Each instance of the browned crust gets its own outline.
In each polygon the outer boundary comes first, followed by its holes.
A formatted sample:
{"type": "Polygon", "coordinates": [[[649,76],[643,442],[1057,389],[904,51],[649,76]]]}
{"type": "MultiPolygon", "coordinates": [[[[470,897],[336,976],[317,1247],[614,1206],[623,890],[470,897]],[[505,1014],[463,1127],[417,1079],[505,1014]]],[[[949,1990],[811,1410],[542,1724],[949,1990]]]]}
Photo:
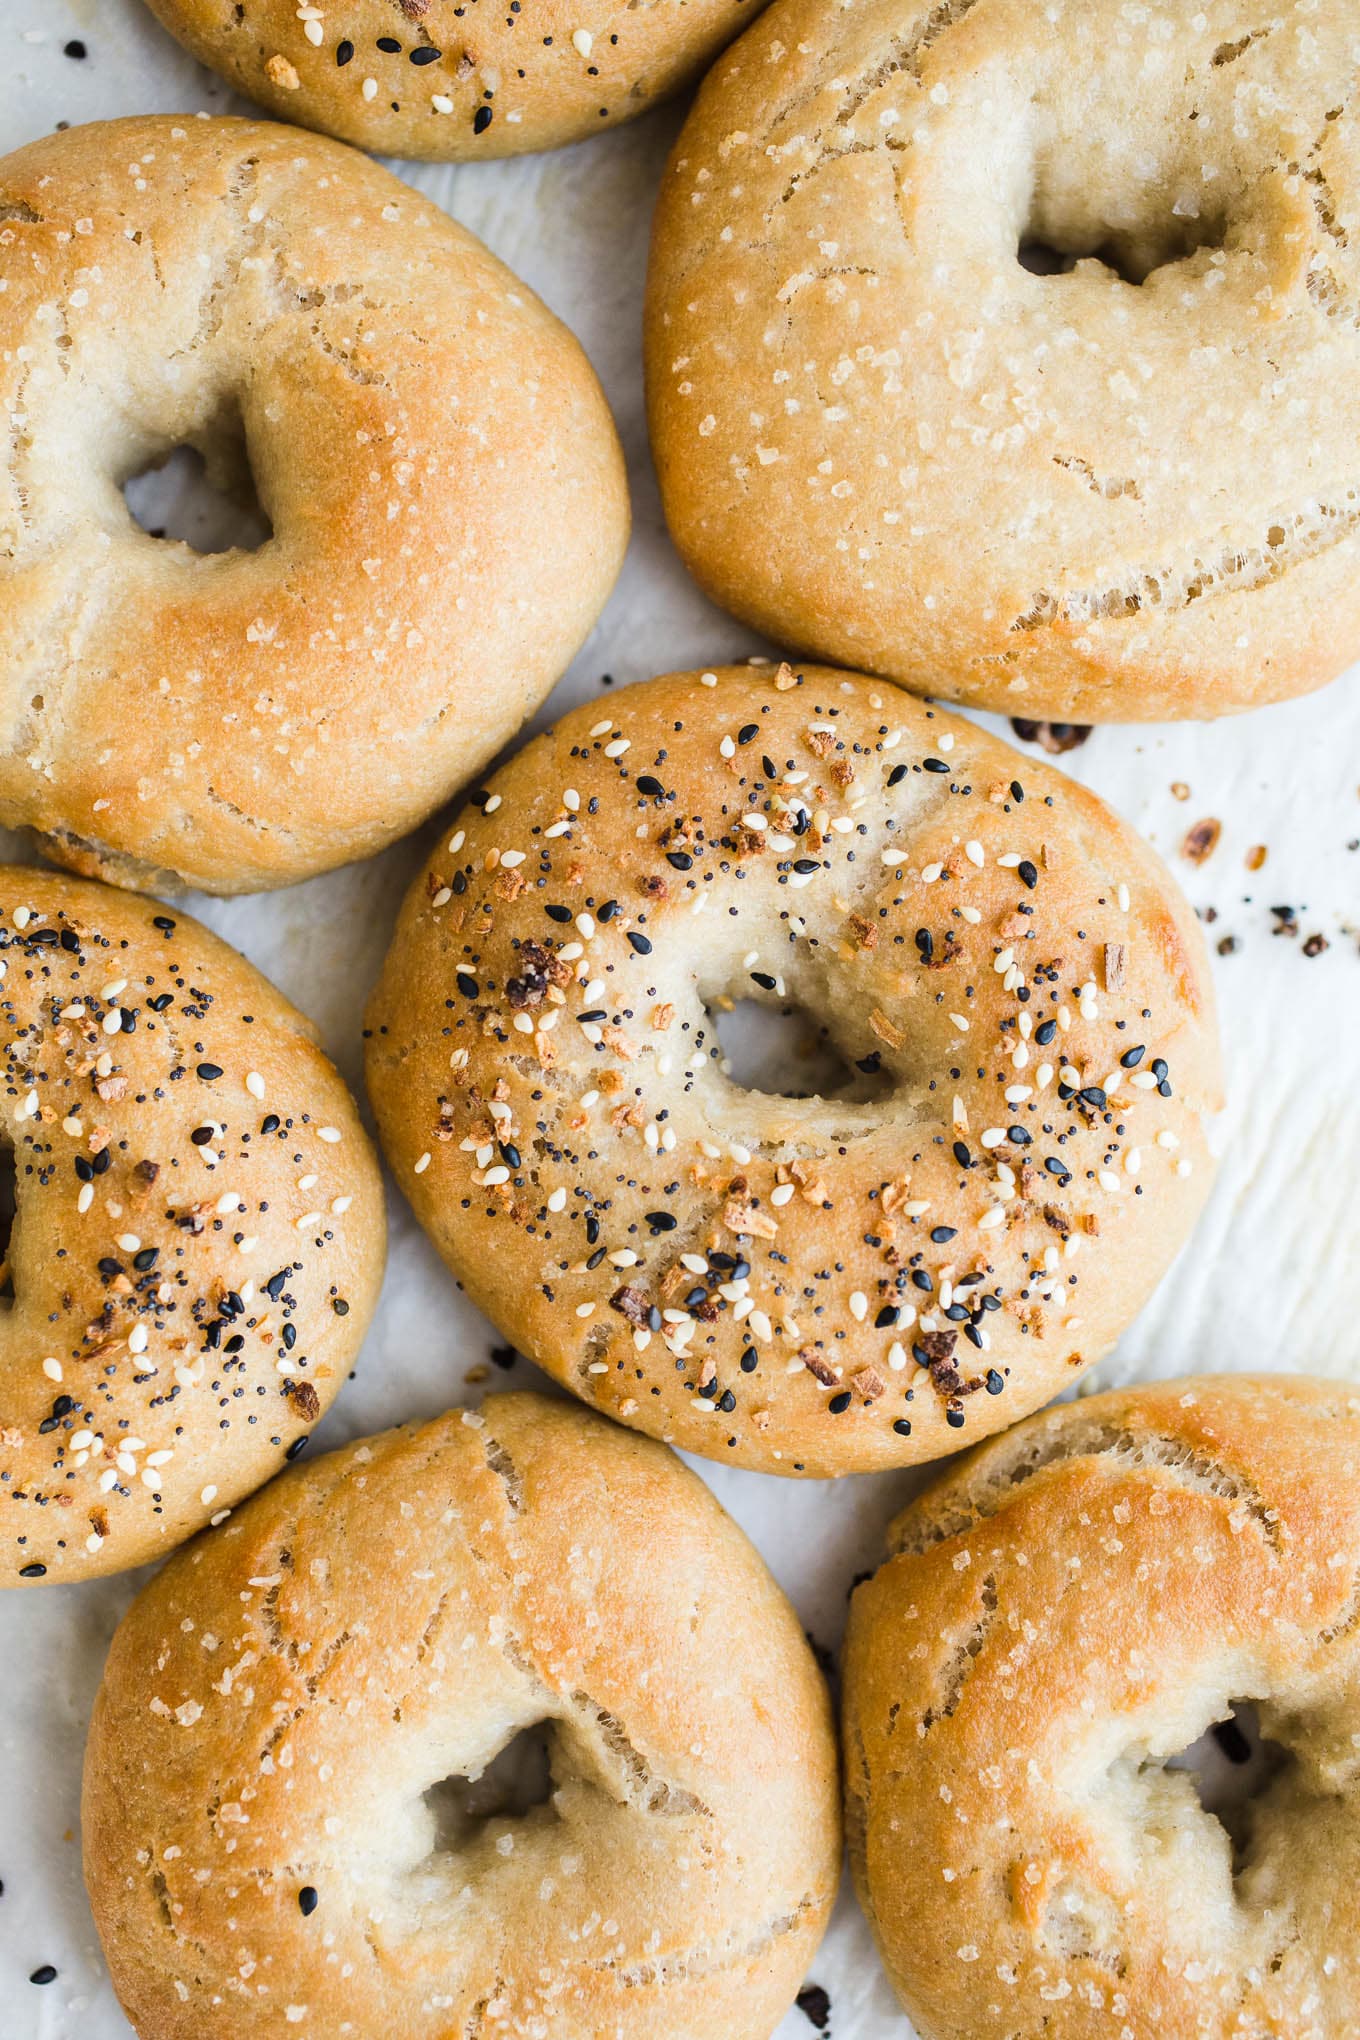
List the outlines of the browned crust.
{"type": "Polygon", "coordinates": [[[852,1866],[890,1976],[925,2040],[1222,2040],[1252,2032],[1292,2039],[1354,2031],[1360,2021],[1355,1736],[1360,1726],[1360,1394],[1346,1382],[1265,1377],[1203,1377],[1114,1392],[1051,1410],[967,1455],[892,1525],[885,1564],[853,1597],[845,1664],[844,1744],[852,1866]],[[1244,1698],[1293,1759],[1264,1795],[1234,1863],[1224,1829],[1198,1804],[1189,1780],[1160,1768],[1244,1698]]]}
{"type": "Polygon", "coordinates": [[[243,958],[182,912],[63,876],[15,867],[0,869],[0,1135],[14,1149],[17,1213],[9,1245],[0,1392],[0,1584],[90,1578],[156,1558],[256,1487],[302,1444],[345,1381],[378,1298],[386,1230],[378,1165],[350,1097],[307,1021],[243,958]]]}
{"type": "Polygon", "coordinates": [[[1173,25],[1106,0],[1036,12],[1029,0],[866,0],[852,8],[779,0],[711,70],[673,152],[655,217],[645,344],[652,437],[667,518],[682,555],[710,595],[784,645],[1004,713],[1086,722],[1211,716],[1302,693],[1334,677],[1360,650],[1360,481],[1351,393],[1360,361],[1360,152],[1346,9],[1300,24],[1267,0],[1214,0],[1173,25]],[[1083,259],[1069,275],[1031,275],[1015,252],[1027,236],[1125,267],[1083,259]]]}
{"type": "Polygon", "coordinates": [[[932,1458],[1035,1408],[1110,1348],[1186,1237],[1213,1173],[1202,1122],[1219,1101],[1218,1051],[1207,962],[1192,914],[1153,853],[1091,795],[976,728],[882,684],[816,667],[676,674],[586,704],[522,751],[455,820],[410,892],[368,1016],[368,1079],[387,1154],[419,1217],[472,1298],[516,1344],[598,1408],[685,1447],[762,1470],[823,1475],[932,1458]],[[713,1066],[711,1003],[787,996],[828,1027],[855,1081],[838,1100],[787,1100],[736,1089],[713,1066]],[[807,807],[806,833],[793,834],[788,802],[807,807]]]}
{"type": "Polygon", "coordinates": [[[836,1764],[826,1691],[793,1613],[754,1550],[699,1482],[663,1450],[562,1403],[511,1395],[364,1442],[283,1477],[167,1567],[135,1603],[114,1640],[90,1730],[82,1818],[87,1881],[115,1987],[142,2040],[242,2040],[289,2031],[287,2006],[306,2006],[304,2032],[514,2040],[542,2030],[561,2040],[764,2040],[792,1999],[828,1918],[840,1868],[836,1764]],[[448,1775],[478,1769],[518,1728],[546,1718],[557,1724],[556,1801],[533,1817],[495,1823],[449,1855],[434,1854],[420,1795],[448,1775]]]}
{"type": "Polygon", "coordinates": [[[374,852],[419,821],[510,737],[561,673],[597,615],[620,564],[629,524],[622,458],[602,392],[575,340],[477,240],[379,166],[332,141],[273,124],[183,116],[96,123],[36,142],[0,164],[0,413],[21,417],[0,466],[0,820],[37,831],[50,855],[120,884],[147,887],[164,875],[215,892],[263,890],[374,852]],[[198,446],[212,471],[239,465],[238,417],[274,537],[259,550],[204,557],[136,530],[117,487],[180,442],[198,446]]]}

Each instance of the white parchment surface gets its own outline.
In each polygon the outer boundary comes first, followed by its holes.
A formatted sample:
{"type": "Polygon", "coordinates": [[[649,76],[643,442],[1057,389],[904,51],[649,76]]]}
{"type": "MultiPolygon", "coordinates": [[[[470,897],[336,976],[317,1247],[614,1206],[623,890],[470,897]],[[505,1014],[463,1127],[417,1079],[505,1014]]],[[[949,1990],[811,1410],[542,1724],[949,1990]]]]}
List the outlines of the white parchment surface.
{"type": "MultiPolygon", "coordinates": [[[[1221,1009],[1231,1098],[1220,1125],[1221,1176],[1198,1231],[1154,1301],[1087,1387],[1196,1370],[1279,1368],[1360,1373],[1360,680],[1350,675],[1319,696],[1222,724],[1100,729],[1064,763],[1124,813],[1168,858],[1209,925],[1221,1009]],[[1179,855],[1188,828],[1209,817],[1222,824],[1217,848],[1198,867],[1179,855]],[[1264,867],[1248,867],[1253,846],[1266,846],[1264,867]]],[[[605,686],[767,649],[704,601],[687,579],[664,533],[645,443],[639,314],[652,198],[680,114],[668,110],[557,155],[476,167],[394,166],[490,244],[574,328],[602,377],[628,452],[637,528],[623,576],[592,638],[552,698],[559,710],[605,686]]],[[[78,1791],[85,1726],[107,1641],[138,1580],[131,1577],[0,1598],[0,2040],[127,2040],[86,1905],[79,1868],[78,1791]],[[35,1987],[29,1974],[50,1962],[57,1980],[35,1987]]],[[[245,111],[173,44],[136,0],[0,0],[0,154],[63,123],[148,111],[245,111]]],[[[360,1085],[360,1013],[428,832],[370,863],[256,900],[186,903],[251,959],[315,1020],[348,1081],[360,1085]]],[[[353,1380],[320,1430],[316,1448],[481,1395],[465,1381],[495,1343],[393,1193],[391,1251],[383,1299],[353,1380]]],[[[913,1489],[912,1476],[857,1477],[838,1484],[796,1483],[698,1462],[700,1471],[754,1539],[820,1645],[837,1647],[850,1580],[874,1559],[883,1524],[913,1489]]],[[[834,2040],[910,2040],[852,1899],[846,1893],[810,1977],[829,1992],[834,2040]]],[[[810,2018],[791,2010],[777,2040],[814,2040],[810,2018]]],[[[542,1385],[522,1361],[491,1385],[542,1385]]]]}

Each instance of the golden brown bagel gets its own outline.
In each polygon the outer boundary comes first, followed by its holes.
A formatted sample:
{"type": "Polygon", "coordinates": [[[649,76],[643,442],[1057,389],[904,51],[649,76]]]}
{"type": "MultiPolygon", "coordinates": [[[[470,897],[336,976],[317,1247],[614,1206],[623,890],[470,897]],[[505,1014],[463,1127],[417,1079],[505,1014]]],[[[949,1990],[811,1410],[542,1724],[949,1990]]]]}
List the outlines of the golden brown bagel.
{"type": "Polygon", "coordinates": [[[599,386],[574,339],[476,240],[383,169],[333,142],[272,124],[182,117],[106,122],[47,137],[0,164],[0,423],[9,420],[9,457],[0,466],[0,822],[34,829],[51,856],[85,873],[144,888],[181,882],[219,893],[267,889],[372,853],[415,824],[501,746],[557,679],[603,604],[622,556],[628,518],[620,451],[599,386]],[[220,482],[247,457],[274,535],[257,551],[204,556],[135,526],[118,486],[184,443],[196,447],[220,482]]]}
{"type": "Polygon", "coordinates": [[[568,144],[640,114],[694,75],[753,17],[763,0],[547,0],[516,8],[500,0],[351,0],[342,8],[285,0],[148,0],[154,13],[193,55],[282,119],[327,132],[375,153],[431,160],[508,156],[568,144]]]}
{"type": "Polygon", "coordinates": [[[379,1170],[348,1093],[305,1019],[244,959],[182,912],[49,872],[0,868],[0,1143],[13,1154],[16,1208],[0,1281],[0,1584],[76,1579],[123,1569],[160,1555],[253,1489],[299,1448],[346,1378],[377,1298],[385,1248],[379,1170]]]}
{"type": "Polygon", "coordinates": [[[888,1971],[922,2040],[1336,2040],[1360,2032],[1360,1801],[1360,1394],[1349,1384],[1296,1377],[1201,1377],[1101,1395],[1047,1412],[965,1457],[896,1521],[883,1566],[853,1597],[845,1666],[845,1752],[852,1865],[888,1971]],[[1263,1790],[1220,1824],[1183,1770],[1164,1768],[1239,1702],[1253,1702],[1276,1765],[1263,1790]]]}
{"type": "Polygon", "coordinates": [[[796,1991],[830,1913],[840,1863],[838,1774],[825,1688],[794,1614],[755,1551],[699,1481],[663,1450],[558,1401],[511,1396],[366,1441],[279,1478],[227,1525],[192,1544],[140,1595],[113,1641],[87,1747],[82,1821],[87,1882],[115,1989],[142,2040],[254,2040],[298,2029],[340,2040],[765,2040],[796,1991]],[[521,1730],[546,1730],[551,1794],[519,1815],[496,1806],[484,1771],[521,1730]]]}
{"type": "Polygon", "coordinates": [[[410,891],[369,1014],[368,1081],[387,1155],[418,1216],[471,1297],[518,1347],[608,1414],[698,1452],[769,1471],[826,1475],[933,1458],[1032,1410],[1110,1348],[1186,1238],[1212,1177],[1202,1121],[1219,1100],[1218,1050],[1207,965],[1194,919],[1158,858],[1093,795],[973,726],[880,683],[823,669],[762,668],[673,675],[586,703],[524,749],[461,812],[410,891]],[[740,998],[798,1006],[839,1052],[844,1079],[827,1097],[770,1096],[727,1080],[712,1012],[740,998]]]}
{"type": "Polygon", "coordinates": [[[650,416],[666,514],[680,551],[709,594],[784,644],[1006,714],[1087,722],[1210,716],[1297,694],[1329,680],[1360,653],[1360,109],[1355,90],[1354,9],[1307,0],[1208,0],[1198,7],[1130,8],[1121,0],[778,0],[712,69],[673,153],[656,217],[646,326],[650,416]]]}

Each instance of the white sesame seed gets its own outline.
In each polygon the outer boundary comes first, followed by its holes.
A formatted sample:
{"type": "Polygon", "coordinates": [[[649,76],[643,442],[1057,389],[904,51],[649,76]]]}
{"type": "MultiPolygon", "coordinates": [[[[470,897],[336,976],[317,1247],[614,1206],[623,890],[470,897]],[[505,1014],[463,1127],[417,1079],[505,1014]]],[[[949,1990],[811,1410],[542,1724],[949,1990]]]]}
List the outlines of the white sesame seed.
{"type": "Polygon", "coordinates": [[[778,1209],[787,1204],[795,1194],[795,1186],[791,1183],[775,1185],[770,1194],[770,1203],[778,1209]]]}
{"type": "Polygon", "coordinates": [[[317,1128],[317,1137],[324,1142],[331,1144],[339,1143],[342,1138],[342,1132],[333,1126],[328,1125],[317,1128]]]}
{"type": "Polygon", "coordinates": [[[849,1308],[853,1317],[858,1321],[863,1321],[867,1314],[868,1308],[868,1297],[861,1291],[855,1291],[848,1297],[849,1308]]]}
{"type": "Polygon", "coordinates": [[[247,1090],[254,1098],[264,1099],[266,1089],[263,1077],[258,1072],[252,1071],[247,1074],[245,1081],[247,1090]]]}

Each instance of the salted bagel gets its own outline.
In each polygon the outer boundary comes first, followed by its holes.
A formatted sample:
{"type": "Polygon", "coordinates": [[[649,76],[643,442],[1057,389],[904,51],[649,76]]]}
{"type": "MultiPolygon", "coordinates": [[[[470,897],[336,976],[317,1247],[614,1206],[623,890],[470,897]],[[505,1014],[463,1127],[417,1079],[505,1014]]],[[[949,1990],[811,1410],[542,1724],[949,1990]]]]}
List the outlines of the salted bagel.
{"type": "Polygon", "coordinates": [[[49,872],[0,868],[0,1146],[13,1157],[14,1214],[0,1268],[0,1585],[76,1579],[120,1570],[160,1555],[248,1493],[297,1451],[346,1378],[375,1304],[385,1249],[379,1171],[350,1097],[306,1020],[238,953],[181,912],[49,872]]]}
{"type": "Polygon", "coordinates": [[[565,1404],[516,1394],[362,1442],[278,1479],[227,1525],[190,1545],[139,1597],[114,1638],[87,1742],[82,1819],[86,1878],[115,1990],[142,2040],[244,2040],[298,2030],[336,2040],[764,2040],[791,2002],[828,1918],[839,1874],[839,1782],[826,1691],[794,1614],[756,1552],[700,1482],[666,1452],[565,1404]],[[525,1730],[547,1738],[543,1804],[498,1804],[493,1761],[525,1730]]]}
{"type": "Polygon", "coordinates": [[[1028,1413],[1109,1349],[1185,1239],[1211,1179],[1202,1121],[1219,1096],[1217,1047],[1207,966],[1193,917],[1158,859],[1091,794],[976,728],[869,680],[826,670],[763,667],[674,675],[587,703],[536,740],[477,792],[411,889],[368,1014],[368,1081],[386,1153],[419,1218],[471,1297],[524,1352],[609,1415],[693,1450],[766,1471],[825,1475],[932,1458],[1028,1413]],[[728,1080],[713,1014],[739,999],[798,1007],[838,1050],[844,1077],[826,1096],[772,1096],[728,1080]]]}
{"type": "Polygon", "coordinates": [[[1005,713],[1088,722],[1214,715],[1307,691],[1360,654],[1360,104],[1354,91],[1354,10],[1305,0],[1207,0],[1194,8],[1130,8],[1121,0],[778,0],[711,71],[674,151],[656,216],[647,318],[648,401],[665,509],[680,551],[711,595],[785,644],[1005,713]]]}
{"type": "Polygon", "coordinates": [[[148,0],[155,15],[195,56],[272,113],[382,154],[440,160],[498,157],[561,146],[635,117],[694,75],[754,16],[762,0],[537,0],[524,7],[491,0],[351,0],[341,9],[297,5],[295,0],[148,0]]]}
{"type": "Polygon", "coordinates": [[[620,451],[601,392],[575,340],[478,242],[384,170],[338,144],[269,123],[181,118],[119,120],[53,135],[0,162],[0,420],[11,445],[0,482],[0,822],[33,828],[58,862],[129,885],[244,892],[279,885],[375,851],[420,820],[503,744],[558,677],[599,611],[620,562],[628,520],[620,451]],[[185,443],[224,485],[247,457],[274,535],[257,551],[205,556],[137,528],[119,486],[185,443]]]}
{"type": "Polygon", "coordinates": [[[965,1457],[891,1526],[885,1563],[853,1596],[845,1662],[845,1758],[852,1867],[889,1974],[922,2040],[1337,2040],[1360,2030],[1360,1393],[1347,1384],[1298,1377],[1205,1377],[1107,1394],[1045,1413],[965,1457]],[[1266,1743],[1264,1790],[1218,1820],[1175,1759],[1237,1704],[1253,1702],[1266,1743]]]}

